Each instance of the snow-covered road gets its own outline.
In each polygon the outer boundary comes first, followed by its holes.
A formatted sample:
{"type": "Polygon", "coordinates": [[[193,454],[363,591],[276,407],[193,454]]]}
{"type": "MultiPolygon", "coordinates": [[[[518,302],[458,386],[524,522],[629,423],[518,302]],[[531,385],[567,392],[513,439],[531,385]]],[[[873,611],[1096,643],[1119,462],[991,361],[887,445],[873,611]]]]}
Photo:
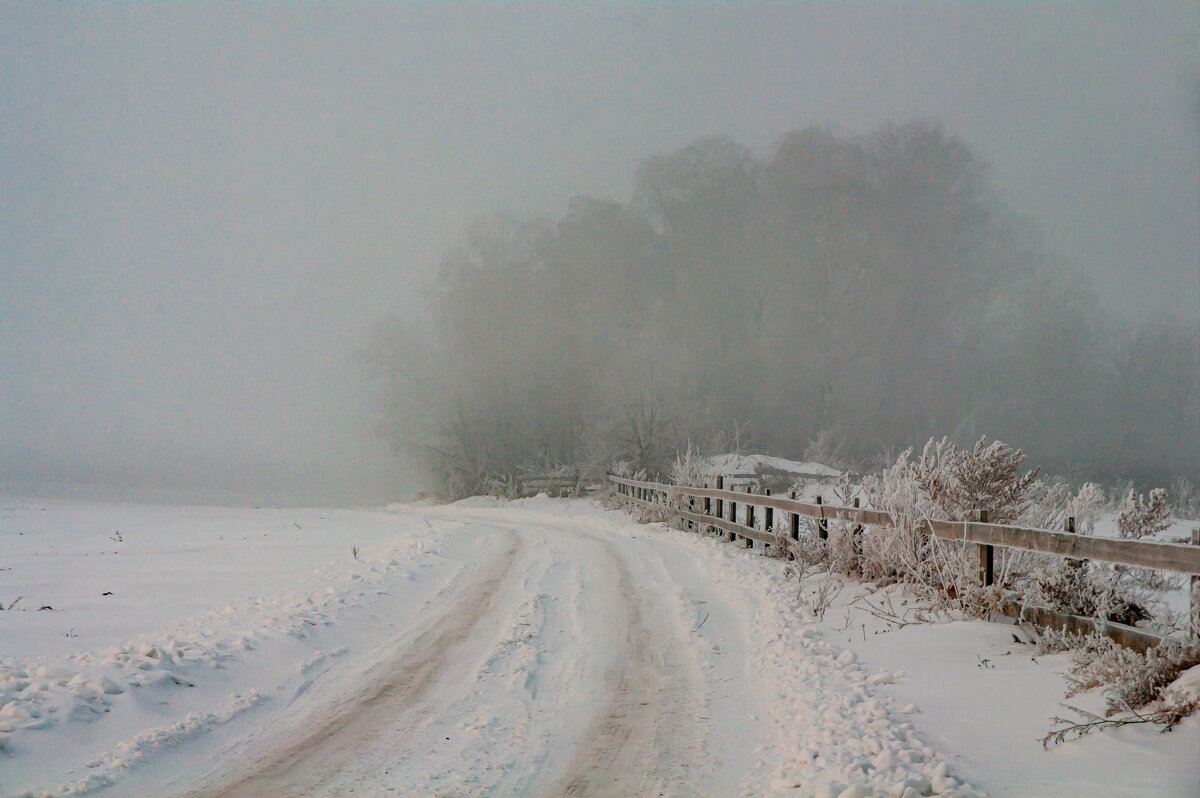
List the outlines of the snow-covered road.
{"type": "Polygon", "coordinates": [[[712,537],[641,524],[592,502],[537,499],[509,503],[478,499],[446,506],[397,505],[382,511],[240,510],[7,502],[0,510],[0,536],[9,564],[0,569],[0,598],[24,596],[0,623],[0,794],[140,796],[537,795],[822,796],[1016,795],[1195,796],[1200,788],[1200,721],[1189,718],[1170,736],[1137,729],[1090,737],[1046,754],[1038,743],[1062,693],[1063,656],[1033,658],[1009,628],[985,623],[897,624],[888,615],[909,617],[903,590],[851,583],[816,615],[812,598],[825,580],[787,581],[782,563],[712,537]],[[1122,767],[1135,754],[1145,767],[1122,767]]]}
{"type": "MultiPolygon", "coordinates": [[[[444,587],[418,624],[382,644],[362,676],[333,687],[315,683],[306,690],[305,712],[271,735],[256,734],[254,754],[226,758],[225,771],[201,780],[188,794],[237,796],[377,794],[586,795],[735,794],[753,757],[753,736],[739,735],[723,742],[715,738],[709,704],[721,681],[731,684],[744,673],[706,667],[705,650],[745,653],[740,614],[727,608],[725,622],[698,623],[664,557],[589,513],[530,519],[528,511],[454,509],[451,516],[490,543],[477,548],[480,556],[444,587]]],[[[692,584],[704,581],[691,562],[692,584]]],[[[728,657],[734,667],[745,658],[728,657]]]]}

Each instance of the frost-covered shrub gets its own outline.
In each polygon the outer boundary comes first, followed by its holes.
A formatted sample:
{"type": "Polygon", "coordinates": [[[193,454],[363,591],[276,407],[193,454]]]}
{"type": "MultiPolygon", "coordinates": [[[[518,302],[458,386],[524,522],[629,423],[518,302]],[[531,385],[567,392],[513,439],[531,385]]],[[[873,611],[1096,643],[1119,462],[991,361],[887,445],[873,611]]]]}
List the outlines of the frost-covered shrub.
{"type": "MultiPolygon", "coordinates": [[[[859,529],[859,525],[852,522],[833,520],[826,521],[827,538],[822,539],[820,535],[821,524],[819,519],[804,516],[800,522],[800,532],[798,540],[792,541],[783,526],[776,537],[780,545],[785,546],[803,568],[815,568],[848,575],[862,574],[861,546],[866,532],[859,529]]],[[[850,506],[861,489],[855,483],[855,476],[849,472],[843,472],[831,485],[835,505],[850,506]]],[[[795,483],[790,490],[800,493],[805,485],[801,483],[795,483]]]]}
{"type": "Polygon", "coordinates": [[[1133,625],[1151,618],[1149,609],[1155,602],[1133,570],[1117,566],[1059,558],[1046,558],[1021,584],[1022,601],[1031,605],[1043,607],[1068,614],[1133,625]]]}
{"type": "Polygon", "coordinates": [[[672,484],[690,487],[703,487],[711,483],[717,475],[709,459],[703,455],[698,447],[689,441],[686,448],[677,455],[669,470],[669,477],[672,484]]]}
{"type": "MultiPolygon", "coordinates": [[[[1156,601],[1152,591],[1166,585],[1166,578],[1154,572],[1031,553],[1020,552],[1023,561],[1018,571],[1025,575],[1016,581],[1023,602],[1065,613],[1133,625],[1151,618],[1150,608],[1156,601]]],[[[1033,500],[1023,519],[1036,526],[1054,529],[1060,528],[1065,517],[1075,517],[1077,534],[1091,534],[1099,517],[1107,504],[1103,489],[1095,483],[1086,483],[1073,495],[1064,492],[1059,485],[1045,486],[1038,483],[1032,489],[1033,500]]]]}
{"type": "Polygon", "coordinates": [[[1200,649],[1186,647],[1175,641],[1167,641],[1142,653],[1125,648],[1106,636],[1094,633],[1085,635],[1050,631],[1042,635],[1037,648],[1037,654],[1068,650],[1072,652],[1073,663],[1066,677],[1069,687],[1067,698],[1098,688],[1103,689],[1107,704],[1104,716],[1068,705],[1082,720],[1054,717],[1053,722],[1061,725],[1043,738],[1044,747],[1081,737],[1095,730],[1144,723],[1159,725],[1162,731],[1168,731],[1181,720],[1200,709],[1200,677],[1196,677],[1200,659],[1200,649]]]}
{"type": "Polygon", "coordinates": [[[929,440],[914,470],[918,483],[929,499],[941,509],[950,520],[965,520],[974,509],[987,509],[991,523],[1009,523],[1019,518],[1029,505],[1028,494],[1037,477],[1038,470],[1021,474],[1021,467],[1027,457],[1021,450],[1011,448],[999,440],[985,445],[986,438],[980,438],[971,450],[959,450],[947,437],[939,441],[929,440]]]}
{"type": "MultiPolygon", "coordinates": [[[[843,574],[854,575],[862,575],[864,563],[861,551],[866,530],[855,522],[836,520],[828,524],[829,537],[827,542],[831,569],[843,574]]],[[[843,470],[831,485],[835,503],[841,506],[853,506],[856,496],[860,493],[859,478],[849,470],[843,470]]]]}
{"type": "Polygon", "coordinates": [[[1102,487],[1096,483],[1088,482],[1083,485],[1076,494],[1068,503],[1066,515],[1076,518],[1075,530],[1080,534],[1093,534],[1096,523],[1103,512],[1105,503],[1105,495],[1102,487]]]}
{"type": "Polygon", "coordinates": [[[864,574],[873,579],[900,579],[928,589],[938,600],[955,602],[965,609],[973,608],[972,600],[980,590],[975,584],[976,567],[972,564],[965,547],[956,542],[939,540],[929,534],[926,518],[945,518],[945,512],[922,487],[922,478],[929,474],[928,462],[912,462],[910,449],[901,453],[892,466],[864,480],[863,487],[871,506],[890,514],[894,525],[889,528],[870,527],[863,535],[861,569],[864,574]]]}
{"type": "Polygon", "coordinates": [[[1095,525],[1106,508],[1107,498],[1102,486],[1091,482],[1085,483],[1075,492],[1069,483],[1061,480],[1035,480],[1028,493],[1029,504],[1024,513],[1017,519],[1020,524],[1054,530],[1065,529],[1067,518],[1075,518],[1075,533],[1088,535],[1094,533],[1095,525]]]}
{"type": "Polygon", "coordinates": [[[1070,514],[1069,505],[1074,495],[1071,485],[1061,480],[1048,480],[1038,479],[1032,483],[1027,494],[1028,505],[1016,522],[1041,528],[1056,529],[1064,528],[1065,520],[1070,514]]]}
{"type": "Polygon", "coordinates": [[[1200,663],[1200,650],[1183,646],[1178,641],[1167,641],[1142,653],[1124,647],[1106,636],[1095,634],[1079,637],[1072,649],[1072,665],[1066,677],[1069,687],[1068,698],[1099,687],[1105,689],[1108,716],[1146,706],[1161,697],[1163,690],[1173,682],[1181,672],[1200,663]]]}
{"type": "MultiPolygon", "coordinates": [[[[669,470],[669,479],[672,484],[685,487],[703,487],[709,485],[716,478],[716,473],[710,462],[693,443],[689,442],[686,448],[678,453],[669,470]]],[[[675,509],[692,510],[690,497],[678,494],[670,494],[666,500],[667,506],[675,509]]],[[[675,517],[676,521],[686,528],[687,523],[675,517]]]]}
{"type": "Polygon", "coordinates": [[[822,570],[829,570],[830,551],[827,541],[820,539],[816,531],[816,522],[805,518],[802,522],[802,530],[798,540],[792,541],[779,541],[787,545],[795,560],[798,568],[806,571],[811,569],[822,570]]]}
{"type": "Polygon", "coordinates": [[[1163,489],[1152,489],[1148,500],[1144,495],[1137,494],[1131,489],[1127,495],[1117,521],[1119,533],[1122,538],[1139,539],[1151,536],[1166,529],[1172,522],[1170,508],[1167,503],[1167,492],[1163,489]]]}
{"type": "Polygon", "coordinates": [[[626,478],[630,478],[634,472],[633,464],[626,460],[618,460],[611,463],[608,468],[608,472],[615,476],[626,478]]]}
{"type": "Polygon", "coordinates": [[[491,474],[482,479],[480,487],[483,495],[491,496],[497,498],[512,498],[514,492],[513,481],[505,475],[491,474]]]}
{"type": "Polygon", "coordinates": [[[871,528],[864,538],[864,554],[875,577],[908,577],[912,580],[918,579],[922,562],[929,549],[929,540],[925,528],[924,520],[935,508],[924,496],[916,479],[914,464],[910,460],[912,449],[905,449],[893,464],[876,475],[869,475],[862,485],[872,507],[888,513],[894,521],[891,528],[871,528]]]}

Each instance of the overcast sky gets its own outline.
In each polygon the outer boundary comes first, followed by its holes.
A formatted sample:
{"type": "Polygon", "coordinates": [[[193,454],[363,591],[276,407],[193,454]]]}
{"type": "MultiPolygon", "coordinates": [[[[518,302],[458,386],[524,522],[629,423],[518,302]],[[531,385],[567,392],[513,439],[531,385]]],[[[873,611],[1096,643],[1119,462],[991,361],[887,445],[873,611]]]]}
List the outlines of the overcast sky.
{"type": "Polygon", "coordinates": [[[1111,309],[1140,318],[1159,311],[1200,316],[1200,131],[1197,127],[1197,3],[821,4],[520,7],[142,5],[5,4],[0,10],[0,481],[81,481],[250,495],[327,502],[377,501],[408,494],[406,473],[368,433],[369,414],[355,353],[381,314],[416,310],[423,278],[472,217],[496,211],[560,213],[581,192],[627,200],[639,160],[722,132],[764,154],[784,131],[819,124],[858,134],[888,121],[938,117],[992,166],[992,178],[1012,206],[1038,221],[1049,245],[1088,274],[1111,309]]]}

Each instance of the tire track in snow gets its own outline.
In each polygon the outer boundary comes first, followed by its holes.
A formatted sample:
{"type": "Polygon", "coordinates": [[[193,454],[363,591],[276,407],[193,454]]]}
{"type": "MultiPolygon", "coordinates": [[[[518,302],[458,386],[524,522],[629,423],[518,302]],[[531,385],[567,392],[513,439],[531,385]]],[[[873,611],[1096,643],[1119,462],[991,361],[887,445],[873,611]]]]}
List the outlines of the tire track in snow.
{"type": "Polygon", "coordinates": [[[681,641],[674,630],[652,630],[647,619],[652,617],[645,590],[636,581],[628,565],[611,541],[575,528],[570,531],[599,545],[614,572],[616,605],[623,609],[625,637],[623,650],[617,653],[618,672],[611,676],[611,686],[605,707],[597,713],[560,779],[547,791],[546,795],[663,795],[689,765],[688,750],[699,750],[699,739],[707,732],[695,721],[702,708],[696,686],[699,676],[686,666],[686,657],[679,656],[681,641]]]}
{"type": "Polygon", "coordinates": [[[333,712],[299,739],[261,760],[251,773],[226,784],[192,794],[228,798],[305,795],[333,775],[360,750],[364,743],[409,711],[436,682],[479,621],[491,611],[500,586],[521,550],[521,538],[510,530],[504,530],[511,540],[508,549],[496,560],[486,564],[483,571],[455,596],[446,610],[428,624],[426,630],[406,646],[386,672],[348,700],[339,701],[333,712]]]}

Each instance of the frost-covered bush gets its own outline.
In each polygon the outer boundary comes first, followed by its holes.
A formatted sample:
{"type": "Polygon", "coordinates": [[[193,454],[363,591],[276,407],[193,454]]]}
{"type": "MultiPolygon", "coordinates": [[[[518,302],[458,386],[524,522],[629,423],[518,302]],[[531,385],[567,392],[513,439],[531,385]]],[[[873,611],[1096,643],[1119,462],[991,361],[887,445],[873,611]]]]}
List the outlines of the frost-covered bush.
{"type": "Polygon", "coordinates": [[[1103,512],[1105,503],[1105,495],[1102,487],[1095,482],[1089,482],[1082,485],[1076,494],[1068,503],[1066,515],[1076,518],[1075,531],[1080,534],[1093,534],[1096,523],[1103,512]]]}
{"type": "Polygon", "coordinates": [[[1028,578],[1021,583],[1021,600],[1026,603],[1077,616],[1097,618],[1133,626],[1152,617],[1148,608],[1157,603],[1133,569],[1054,557],[1033,569],[1028,578]]]}
{"type": "Polygon", "coordinates": [[[1170,508],[1167,502],[1167,492],[1163,489],[1152,489],[1148,500],[1144,495],[1137,494],[1131,489],[1127,495],[1117,521],[1119,533],[1122,538],[1139,539],[1155,535],[1170,526],[1172,520],[1170,508]]]}
{"type": "Polygon", "coordinates": [[[946,438],[939,441],[929,440],[914,470],[918,483],[929,499],[941,509],[949,520],[966,520],[974,509],[987,509],[991,523],[1009,523],[1019,518],[1029,505],[1028,494],[1037,477],[1038,469],[1021,475],[1021,467],[1026,458],[1023,452],[997,440],[985,445],[986,438],[980,438],[971,450],[961,450],[946,438]]]}
{"type": "Polygon", "coordinates": [[[630,478],[634,472],[633,464],[626,460],[618,460],[612,462],[609,467],[607,473],[624,478],[630,478]]]}
{"type": "Polygon", "coordinates": [[[698,447],[689,442],[684,450],[677,455],[669,470],[669,477],[672,484],[690,487],[703,487],[711,483],[717,475],[709,459],[703,455],[698,447]]]}
{"type": "Polygon", "coordinates": [[[1078,637],[1072,646],[1072,665],[1066,677],[1069,687],[1068,698],[1096,688],[1105,688],[1108,716],[1141,708],[1160,698],[1164,689],[1172,683],[1181,672],[1200,663],[1200,651],[1193,647],[1185,647],[1177,641],[1167,641],[1142,653],[1124,647],[1104,635],[1094,634],[1078,637]]]}
{"type": "Polygon", "coordinates": [[[1167,732],[1179,721],[1200,709],[1200,678],[1196,677],[1200,659],[1200,648],[1182,646],[1178,641],[1167,641],[1142,653],[1125,648],[1106,636],[1094,633],[1086,635],[1048,631],[1039,640],[1037,653],[1071,651],[1073,663],[1066,677],[1069,687],[1067,698],[1098,688],[1103,690],[1107,705],[1104,716],[1068,705],[1082,720],[1054,717],[1053,722],[1061,725],[1042,738],[1045,747],[1083,736],[1095,730],[1142,723],[1155,724],[1167,732]]]}
{"type": "MultiPolygon", "coordinates": [[[[669,470],[669,479],[672,484],[685,487],[704,487],[712,483],[717,475],[708,458],[703,455],[698,447],[689,441],[686,448],[678,453],[669,470]]],[[[678,494],[670,494],[666,500],[667,505],[675,509],[692,510],[690,497],[678,494]]],[[[687,522],[681,522],[685,527],[687,522]]]]}
{"type": "Polygon", "coordinates": [[[964,546],[956,542],[939,540],[929,534],[926,518],[946,518],[945,510],[936,503],[922,487],[922,480],[930,474],[928,460],[912,462],[910,449],[901,453],[892,466],[864,480],[863,487],[872,507],[889,513],[893,520],[891,528],[869,528],[863,534],[861,569],[870,578],[903,580],[928,589],[939,600],[953,601],[964,608],[971,608],[980,590],[975,584],[976,570],[964,546]]]}
{"type": "Polygon", "coordinates": [[[504,475],[494,474],[490,474],[481,480],[480,487],[483,495],[491,496],[497,498],[512,498],[514,491],[513,481],[508,477],[504,475]]]}
{"type": "Polygon", "coordinates": [[[922,570],[922,563],[929,549],[929,541],[924,522],[925,518],[936,509],[924,496],[917,481],[910,448],[902,452],[893,464],[876,475],[869,475],[862,485],[872,507],[888,513],[894,521],[891,528],[871,528],[866,534],[863,545],[865,558],[876,577],[907,577],[911,580],[917,580],[922,570]]]}
{"type": "Polygon", "coordinates": [[[1060,480],[1036,480],[1030,488],[1028,495],[1029,505],[1023,514],[1017,519],[1019,523],[1052,530],[1065,529],[1067,518],[1075,518],[1075,533],[1089,535],[1094,532],[1095,525],[1106,508],[1107,498],[1101,486],[1093,482],[1084,483],[1076,492],[1068,482],[1060,480]]]}
{"type": "MultiPolygon", "coordinates": [[[[1024,603],[1069,614],[1097,618],[1132,625],[1151,618],[1149,609],[1156,601],[1152,592],[1156,582],[1164,582],[1160,575],[1135,569],[1025,552],[1015,552],[1020,564],[1014,569],[1020,577],[1014,581],[1024,603]]],[[[1095,483],[1085,483],[1073,496],[1063,483],[1045,485],[1039,482],[1033,486],[1031,503],[1022,520],[1043,528],[1060,529],[1066,517],[1074,517],[1076,534],[1093,534],[1095,524],[1107,504],[1103,489],[1095,483]]]]}

